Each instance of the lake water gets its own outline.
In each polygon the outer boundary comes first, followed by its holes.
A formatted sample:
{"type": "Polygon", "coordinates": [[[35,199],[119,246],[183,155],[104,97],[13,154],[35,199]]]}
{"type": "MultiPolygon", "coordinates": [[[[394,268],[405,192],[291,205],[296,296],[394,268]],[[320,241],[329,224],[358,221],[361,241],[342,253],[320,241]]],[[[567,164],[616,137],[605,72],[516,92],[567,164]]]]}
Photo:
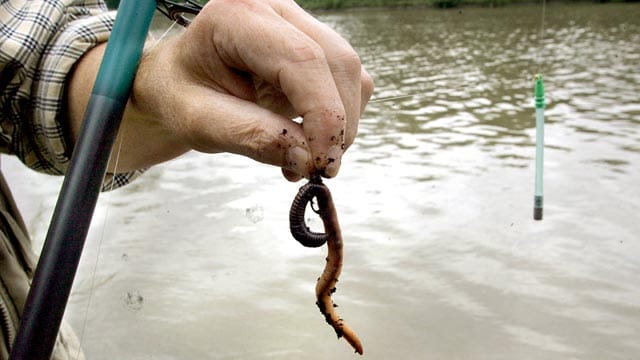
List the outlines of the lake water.
{"type": "MultiPolygon", "coordinates": [[[[543,25],[541,5],[494,8],[366,10],[317,13],[318,17],[340,30],[354,45],[377,83],[375,98],[364,115],[357,141],[345,157],[339,177],[327,182],[334,195],[345,240],[345,263],[335,300],[343,317],[361,336],[367,359],[640,359],[640,343],[640,15],[640,4],[547,4],[543,25]],[[546,87],[545,208],[544,221],[533,221],[535,130],[533,102],[533,75],[542,71],[546,87]]],[[[299,185],[286,182],[276,169],[230,155],[207,156],[193,153],[153,169],[131,185],[101,197],[66,316],[80,335],[89,359],[357,359],[346,342],[338,341],[315,307],[313,288],[324,265],[325,249],[306,249],[289,236],[287,211],[299,185]]],[[[27,171],[6,156],[2,165],[22,206],[36,244],[43,238],[61,180],[27,171]]]]}

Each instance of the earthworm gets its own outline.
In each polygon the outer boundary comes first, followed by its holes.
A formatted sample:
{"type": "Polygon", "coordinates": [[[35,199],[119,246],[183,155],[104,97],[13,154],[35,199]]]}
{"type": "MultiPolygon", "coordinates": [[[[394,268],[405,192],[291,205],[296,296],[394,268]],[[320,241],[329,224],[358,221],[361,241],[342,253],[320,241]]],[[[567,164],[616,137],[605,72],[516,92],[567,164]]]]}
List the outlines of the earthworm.
{"type": "Polygon", "coordinates": [[[290,227],[293,236],[305,246],[318,247],[326,242],[328,247],[328,254],[324,270],[316,285],[316,304],[328,323],[333,327],[338,337],[343,337],[354,348],[356,353],[363,355],[363,345],[355,333],[336,312],[336,307],[331,298],[332,294],[336,291],[336,284],[342,268],[343,258],[343,241],[335,207],[330,191],[321,181],[320,177],[314,177],[308,183],[301,187],[292,205],[290,213],[290,227]],[[323,221],[325,233],[316,233],[309,230],[304,221],[304,213],[307,205],[313,198],[317,198],[318,206],[317,212],[323,221]]]}
{"type": "Polygon", "coordinates": [[[305,247],[319,247],[328,241],[328,235],[324,233],[319,233],[311,231],[306,225],[304,217],[306,212],[307,204],[312,201],[313,198],[323,193],[323,187],[326,188],[319,180],[314,179],[301,187],[298,192],[291,206],[289,218],[291,235],[305,247]]]}

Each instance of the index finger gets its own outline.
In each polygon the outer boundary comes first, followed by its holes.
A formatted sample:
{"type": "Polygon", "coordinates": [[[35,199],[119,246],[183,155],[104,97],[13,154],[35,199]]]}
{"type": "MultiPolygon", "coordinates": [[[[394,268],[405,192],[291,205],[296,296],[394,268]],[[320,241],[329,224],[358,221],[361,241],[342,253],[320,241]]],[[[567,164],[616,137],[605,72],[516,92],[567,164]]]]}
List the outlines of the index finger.
{"type": "Polygon", "coordinates": [[[321,22],[308,13],[293,1],[286,2],[274,1],[274,6],[280,9],[281,15],[299,29],[309,36],[322,47],[346,112],[346,130],[344,142],[347,148],[353,143],[357,133],[359,119],[364,106],[373,92],[373,83],[369,75],[363,68],[358,54],[345,39],[327,25],[321,22]]]}

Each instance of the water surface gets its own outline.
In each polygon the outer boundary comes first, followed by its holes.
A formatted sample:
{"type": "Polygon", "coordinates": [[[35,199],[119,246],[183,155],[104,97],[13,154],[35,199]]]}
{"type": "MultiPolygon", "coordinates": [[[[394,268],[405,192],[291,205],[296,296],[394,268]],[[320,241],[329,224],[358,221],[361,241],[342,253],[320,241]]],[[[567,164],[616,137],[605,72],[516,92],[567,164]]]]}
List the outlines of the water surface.
{"type": "MultiPolygon", "coordinates": [[[[346,156],[339,178],[327,182],[334,193],[345,240],[345,266],[335,299],[342,315],[362,337],[366,359],[633,359],[640,357],[640,246],[638,235],[640,160],[640,5],[552,5],[547,6],[543,28],[541,6],[516,6],[493,9],[466,8],[443,11],[431,9],[365,10],[316,14],[351,40],[377,84],[375,99],[364,114],[358,140],[346,156]],[[545,218],[540,223],[532,220],[535,141],[533,74],[543,72],[547,91],[545,167],[545,218]]],[[[348,344],[336,340],[314,305],[313,286],[324,264],[324,249],[304,249],[288,235],[287,211],[299,185],[285,182],[277,170],[231,155],[208,156],[194,153],[153,169],[130,186],[101,197],[66,317],[81,335],[88,359],[355,359],[348,344]]],[[[43,237],[60,182],[55,178],[32,175],[5,157],[3,164],[22,204],[36,242],[43,237]]]]}

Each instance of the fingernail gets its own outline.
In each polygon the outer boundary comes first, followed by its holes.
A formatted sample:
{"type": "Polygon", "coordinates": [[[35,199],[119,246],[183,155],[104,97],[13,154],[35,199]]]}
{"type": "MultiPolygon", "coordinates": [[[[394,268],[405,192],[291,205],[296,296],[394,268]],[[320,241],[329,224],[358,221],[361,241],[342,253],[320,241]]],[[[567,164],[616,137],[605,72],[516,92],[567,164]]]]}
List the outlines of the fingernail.
{"type": "Polygon", "coordinates": [[[311,157],[310,154],[306,148],[299,146],[293,146],[287,151],[285,168],[290,170],[305,177],[309,177],[310,160],[311,157]]]}
{"type": "Polygon", "coordinates": [[[325,170],[325,174],[329,177],[335,177],[338,173],[341,163],[341,158],[344,151],[338,146],[331,146],[327,152],[327,166],[325,170]]]}

